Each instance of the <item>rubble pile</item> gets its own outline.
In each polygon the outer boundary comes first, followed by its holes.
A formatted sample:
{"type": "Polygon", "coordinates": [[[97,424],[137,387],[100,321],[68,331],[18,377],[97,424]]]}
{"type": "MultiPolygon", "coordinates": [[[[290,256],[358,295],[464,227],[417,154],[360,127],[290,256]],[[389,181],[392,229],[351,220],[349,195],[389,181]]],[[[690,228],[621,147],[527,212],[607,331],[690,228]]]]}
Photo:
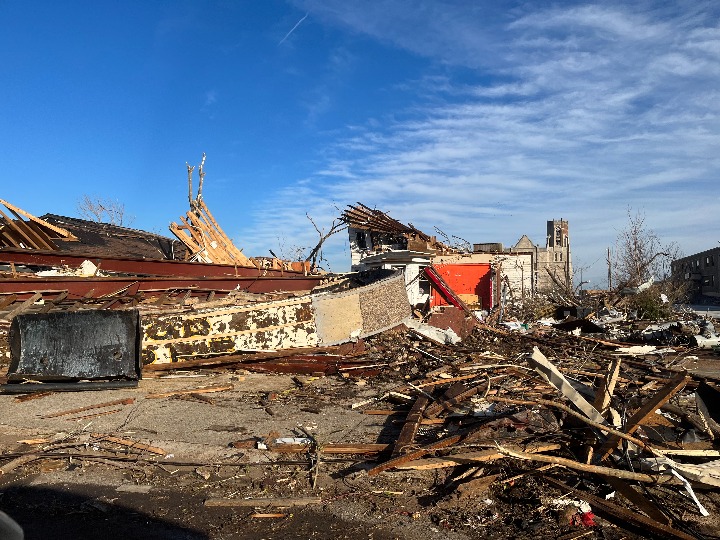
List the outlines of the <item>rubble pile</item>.
{"type": "MultiPolygon", "coordinates": [[[[699,352],[691,347],[660,348],[579,335],[544,326],[518,332],[479,324],[465,340],[455,345],[429,340],[402,326],[358,342],[335,355],[358,365],[342,365],[329,378],[317,373],[293,376],[291,388],[278,392],[254,392],[240,400],[260,407],[263,416],[315,416],[320,424],[324,409],[339,403],[347,425],[372,419],[380,429],[353,441],[344,430],[341,440],[308,423],[286,432],[265,430],[260,421],[240,439],[227,438],[227,443],[241,452],[232,462],[167,460],[168,450],[122,434],[75,434],[60,441],[25,441],[25,446],[2,455],[2,470],[5,475],[51,462],[115,463],[147,468],[156,463],[182,468],[208,468],[210,477],[229,467],[266,467],[265,481],[238,490],[232,479],[203,493],[205,508],[264,508],[294,505],[328,508],[353,501],[358,504],[377,499],[373,513],[379,517],[394,514],[399,500],[413,519],[427,519],[440,529],[474,537],[531,536],[574,538],[583,531],[609,538],[633,537],[703,538],[713,534],[720,500],[716,495],[720,480],[719,452],[715,443],[720,433],[715,410],[718,391],[713,379],[684,370],[682,360],[699,352]],[[276,481],[287,475],[294,479],[286,485],[276,481]],[[335,381],[330,388],[320,389],[324,380],[335,381]]],[[[248,363],[195,368],[234,378],[235,383],[145,394],[142,399],[189,400],[212,407],[221,405],[220,396],[241,386],[248,363]]],[[[85,421],[131,405],[132,401],[102,402],[91,408],[69,408],[60,414],[85,421]]],[[[715,361],[710,351],[702,353],[707,361],[715,361]]]]}

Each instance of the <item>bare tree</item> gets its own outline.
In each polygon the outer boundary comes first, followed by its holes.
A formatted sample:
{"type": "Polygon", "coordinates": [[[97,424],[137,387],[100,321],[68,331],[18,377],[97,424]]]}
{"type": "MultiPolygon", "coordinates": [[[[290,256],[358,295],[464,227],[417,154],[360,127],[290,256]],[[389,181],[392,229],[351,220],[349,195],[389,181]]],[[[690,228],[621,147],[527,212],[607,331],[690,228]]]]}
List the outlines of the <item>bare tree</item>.
{"type": "Polygon", "coordinates": [[[347,224],[337,219],[333,220],[328,233],[324,229],[320,229],[311,217],[306,212],[306,216],[311,222],[319,236],[319,240],[315,247],[311,251],[305,260],[311,262],[311,268],[316,268],[319,260],[322,260],[322,254],[321,250],[324,243],[331,236],[348,228],[347,224]]]}
{"type": "Polygon", "coordinates": [[[688,290],[686,284],[672,276],[671,265],[673,260],[681,257],[679,246],[674,243],[664,244],[656,233],[645,225],[645,215],[637,211],[634,215],[628,208],[628,225],[619,232],[616,242],[614,257],[608,257],[612,262],[612,277],[617,292],[632,294],[628,297],[619,296],[615,302],[625,303],[628,308],[636,310],[639,317],[646,319],[664,319],[672,316],[672,305],[683,300],[688,290]],[[652,279],[656,282],[647,286],[639,287],[652,279]]]}
{"type": "Polygon", "coordinates": [[[621,287],[635,287],[646,282],[651,278],[666,279],[670,277],[670,265],[673,259],[679,257],[679,246],[674,243],[664,245],[658,235],[645,225],[645,215],[639,211],[634,214],[628,209],[628,225],[618,233],[613,264],[615,282],[621,287]]]}
{"type": "Polygon", "coordinates": [[[128,225],[134,221],[134,217],[127,215],[124,204],[118,201],[96,196],[83,195],[77,204],[77,210],[80,216],[85,219],[97,222],[107,223],[119,226],[128,225]]]}

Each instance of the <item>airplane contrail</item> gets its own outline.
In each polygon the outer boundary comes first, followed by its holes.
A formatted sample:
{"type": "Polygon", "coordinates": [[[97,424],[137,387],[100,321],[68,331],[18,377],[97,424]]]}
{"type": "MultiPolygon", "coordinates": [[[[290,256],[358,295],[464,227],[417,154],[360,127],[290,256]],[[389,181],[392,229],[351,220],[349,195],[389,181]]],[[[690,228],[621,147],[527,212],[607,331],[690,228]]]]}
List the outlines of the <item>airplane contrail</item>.
{"type": "Polygon", "coordinates": [[[308,16],[310,12],[307,12],[292,28],[283,38],[278,44],[278,46],[282,44],[298,27],[308,16]]]}

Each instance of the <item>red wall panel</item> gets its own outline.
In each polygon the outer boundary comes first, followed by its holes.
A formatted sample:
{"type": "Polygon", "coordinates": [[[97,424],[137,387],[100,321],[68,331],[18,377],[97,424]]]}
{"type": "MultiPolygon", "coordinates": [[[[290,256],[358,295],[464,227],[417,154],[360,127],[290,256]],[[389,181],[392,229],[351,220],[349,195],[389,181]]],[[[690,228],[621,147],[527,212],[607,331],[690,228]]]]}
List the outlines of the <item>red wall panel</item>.
{"type": "MultiPolygon", "coordinates": [[[[486,309],[492,308],[492,296],[491,265],[487,263],[450,263],[434,265],[435,269],[453,290],[458,295],[477,295],[480,300],[481,308],[486,309]]],[[[433,288],[431,292],[430,306],[434,307],[448,304],[441,294],[433,288]]]]}

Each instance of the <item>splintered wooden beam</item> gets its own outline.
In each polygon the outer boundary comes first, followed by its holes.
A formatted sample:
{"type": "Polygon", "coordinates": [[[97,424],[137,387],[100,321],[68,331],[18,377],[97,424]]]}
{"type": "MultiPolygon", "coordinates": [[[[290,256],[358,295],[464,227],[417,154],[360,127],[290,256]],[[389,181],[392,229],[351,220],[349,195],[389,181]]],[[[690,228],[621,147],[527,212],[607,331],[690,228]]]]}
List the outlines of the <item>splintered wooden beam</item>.
{"type": "Polygon", "coordinates": [[[398,437],[392,452],[393,457],[400,456],[405,448],[413,444],[419,426],[423,416],[423,412],[430,401],[426,396],[422,395],[416,399],[412,408],[408,414],[406,420],[398,437]]]}
{"type": "Polygon", "coordinates": [[[58,234],[59,236],[68,240],[78,240],[72,233],[62,228],[55,226],[28,213],[4,200],[0,199],[0,204],[2,204],[11,211],[21,214],[28,219],[58,234]]]}
{"type": "Polygon", "coordinates": [[[0,310],[2,310],[14,303],[17,298],[17,294],[11,294],[1,299],[0,300],[0,310]]]}
{"type": "Polygon", "coordinates": [[[621,357],[614,357],[609,366],[607,374],[602,379],[599,387],[598,387],[593,405],[600,413],[604,415],[609,405],[618,379],[621,362],[621,357]]]}
{"type": "Polygon", "coordinates": [[[23,227],[24,223],[21,220],[17,222],[0,210],[0,215],[5,221],[8,226],[15,234],[15,241],[21,242],[26,248],[37,249],[44,249],[45,246],[38,245],[36,241],[34,241],[28,233],[25,227],[23,227]]]}
{"type": "Polygon", "coordinates": [[[32,297],[26,300],[3,317],[7,320],[11,320],[17,315],[24,311],[40,299],[42,298],[42,293],[36,292],[32,297]]]}
{"type": "MultiPolygon", "coordinates": [[[[376,454],[386,452],[391,445],[379,443],[357,444],[327,443],[329,444],[323,444],[321,448],[322,454],[376,454]]],[[[267,450],[278,453],[303,453],[307,452],[311,445],[309,444],[269,444],[267,450]]],[[[240,441],[231,444],[235,447],[245,448],[244,442],[240,441]]]]}
{"type": "Polygon", "coordinates": [[[175,223],[170,223],[170,230],[182,243],[188,247],[190,251],[194,254],[201,251],[200,247],[196,244],[190,235],[186,232],[185,232],[184,228],[179,226],[175,223]]]}
{"type": "MultiPolygon", "coordinates": [[[[459,465],[468,465],[486,462],[508,457],[494,448],[491,449],[454,454],[448,456],[422,459],[409,462],[396,467],[401,470],[431,470],[443,468],[455,467],[459,465]]],[[[555,443],[534,443],[524,447],[510,445],[511,448],[530,453],[534,453],[543,452],[560,449],[562,445],[555,443]]]]}
{"type": "Polygon", "coordinates": [[[164,456],[168,453],[161,448],[148,445],[131,440],[104,434],[98,434],[96,433],[91,436],[96,439],[103,440],[132,448],[146,451],[164,456]]]}
{"type": "Polygon", "coordinates": [[[504,456],[533,461],[555,464],[571,469],[597,474],[603,476],[612,476],[618,478],[629,480],[655,484],[660,483],[666,479],[671,483],[677,482],[674,477],[663,479],[660,474],[656,474],[638,473],[614,468],[588,464],[570,459],[554,456],[515,451],[498,445],[498,452],[502,453],[504,456]]]}
{"type": "Polygon", "coordinates": [[[472,435],[476,431],[474,430],[468,433],[455,435],[444,438],[401,456],[396,457],[376,466],[368,471],[368,476],[375,476],[385,471],[399,466],[422,457],[435,451],[436,450],[452,446],[472,435]]]}
{"type": "Polygon", "coordinates": [[[69,410],[49,414],[41,416],[40,418],[45,419],[53,418],[83,412],[89,410],[117,405],[127,405],[135,402],[135,398],[126,398],[97,404],[69,410]]]}
{"type": "Polygon", "coordinates": [[[42,313],[46,313],[50,311],[55,307],[61,302],[67,298],[69,291],[65,290],[59,293],[54,299],[45,302],[43,308],[39,311],[42,313]]]}
{"type": "Polygon", "coordinates": [[[481,385],[477,385],[453,395],[455,396],[449,395],[446,399],[427,408],[424,415],[428,418],[434,418],[444,410],[451,410],[453,406],[457,405],[466,399],[476,394],[487,387],[487,386],[483,384],[481,385]]]}
{"type": "Polygon", "coordinates": [[[198,213],[209,226],[208,228],[210,229],[217,240],[221,242],[235,262],[242,264],[247,264],[248,258],[233,243],[217,222],[203,200],[199,200],[198,203],[199,211],[198,213]]]}
{"type": "Polygon", "coordinates": [[[211,393],[231,390],[235,387],[232,385],[216,385],[202,388],[187,389],[158,393],[147,394],[145,397],[148,399],[154,399],[168,397],[177,395],[211,393]]]}
{"type": "MultiPolygon", "coordinates": [[[[679,374],[660,390],[629,418],[622,429],[623,432],[629,435],[635,432],[658,409],[666,403],[686,385],[689,379],[683,374],[679,374]]],[[[597,453],[598,457],[598,461],[602,461],[615,451],[620,441],[620,437],[611,434],[597,453]]]]}
{"type": "Polygon", "coordinates": [[[22,466],[30,462],[41,458],[38,454],[28,454],[16,458],[6,463],[0,467],[0,476],[8,474],[17,468],[22,466]]]}
{"type": "Polygon", "coordinates": [[[10,210],[17,219],[16,223],[20,229],[22,229],[24,235],[31,238],[32,243],[39,249],[57,250],[57,246],[50,240],[44,238],[30,225],[34,222],[25,222],[18,213],[11,209],[10,210]]]}

